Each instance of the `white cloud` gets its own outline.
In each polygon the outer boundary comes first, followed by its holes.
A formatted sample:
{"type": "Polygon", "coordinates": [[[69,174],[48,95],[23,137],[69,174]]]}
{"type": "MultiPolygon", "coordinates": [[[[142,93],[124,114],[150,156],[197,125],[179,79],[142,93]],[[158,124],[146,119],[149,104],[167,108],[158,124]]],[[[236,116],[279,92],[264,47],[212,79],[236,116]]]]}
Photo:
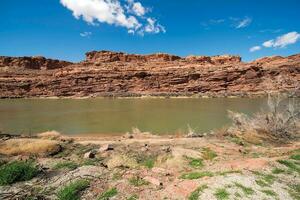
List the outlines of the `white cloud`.
{"type": "Polygon", "coordinates": [[[92,25],[96,25],[99,23],[106,23],[112,25],[123,27],[127,29],[129,33],[142,32],[153,33],[165,32],[163,27],[156,22],[156,19],[152,18],[156,23],[152,24],[144,16],[146,13],[146,8],[144,8],[140,2],[136,2],[133,0],[127,0],[127,4],[118,0],[60,0],[61,4],[73,12],[73,16],[77,19],[81,18],[88,23],[92,25]],[[149,30],[148,26],[153,26],[152,32],[145,31],[149,30]],[[130,14],[136,15],[134,16],[130,14]]]}
{"type": "Polygon", "coordinates": [[[148,24],[145,26],[144,31],[148,33],[156,33],[163,32],[165,33],[166,31],[164,27],[156,22],[156,20],[151,18],[147,18],[147,20],[148,24]]]}
{"type": "Polygon", "coordinates": [[[237,21],[237,22],[235,26],[236,29],[244,28],[250,25],[252,21],[252,19],[248,17],[246,17],[242,19],[238,19],[234,20],[237,21]]]}
{"type": "Polygon", "coordinates": [[[90,37],[92,34],[92,32],[83,32],[79,34],[81,35],[79,36],[84,37],[90,37]]]}
{"type": "Polygon", "coordinates": [[[254,52],[262,49],[261,48],[260,46],[254,46],[248,50],[251,52],[254,52]]]}
{"type": "Polygon", "coordinates": [[[129,11],[134,14],[138,16],[143,16],[145,15],[147,11],[145,7],[143,7],[143,5],[139,2],[134,2],[134,0],[127,0],[127,1],[129,5],[126,6],[129,11]]]}
{"type": "Polygon", "coordinates": [[[282,48],[286,47],[288,45],[296,43],[300,38],[300,34],[294,31],[295,32],[290,32],[280,36],[275,39],[269,40],[263,43],[263,46],[268,48],[272,47],[277,48],[277,47],[282,48]]]}
{"type": "Polygon", "coordinates": [[[245,28],[245,27],[249,26],[252,22],[252,18],[245,16],[247,17],[242,18],[238,18],[230,17],[228,19],[226,18],[215,19],[211,19],[206,22],[202,22],[201,25],[207,29],[208,28],[213,25],[217,25],[226,24],[224,25],[228,24],[228,25],[237,29],[245,28]]]}
{"type": "Polygon", "coordinates": [[[262,44],[263,46],[268,48],[273,46],[274,42],[274,40],[269,40],[267,41],[262,44]]]}

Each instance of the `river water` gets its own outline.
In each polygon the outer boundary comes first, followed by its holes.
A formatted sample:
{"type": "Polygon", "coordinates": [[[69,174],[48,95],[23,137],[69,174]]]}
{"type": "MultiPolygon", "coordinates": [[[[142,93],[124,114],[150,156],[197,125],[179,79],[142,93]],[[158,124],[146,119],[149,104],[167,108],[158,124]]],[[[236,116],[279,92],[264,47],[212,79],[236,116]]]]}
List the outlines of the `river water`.
{"type": "Polygon", "coordinates": [[[110,134],[114,135],[123,134],[134,127],[138,127],[142,131],[146,131],[158,134],[167,134],[186,133],[188,125],[197,131],[204,132],[222,127],[230,124],[230,120],[227,116],[227,110],[242,112],[249,114],[256,112],[266,106],[266,98],[181,98],[161,99],[157,98],[115,99],[96,98],[94,99],[4,99],[0,100],[0,131],[7,133],[17,134],[31,134],[51,130],[56,130],[64,134],[72,135],[81,134],[110,134]]]}

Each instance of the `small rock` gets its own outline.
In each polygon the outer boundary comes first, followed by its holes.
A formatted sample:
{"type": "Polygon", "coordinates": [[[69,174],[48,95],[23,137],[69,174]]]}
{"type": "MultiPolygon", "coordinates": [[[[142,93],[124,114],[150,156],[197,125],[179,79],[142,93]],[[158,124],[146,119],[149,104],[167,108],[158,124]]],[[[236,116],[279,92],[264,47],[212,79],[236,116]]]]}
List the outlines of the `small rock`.
{"type": "Polygon", "coordinates": [[[155,173],[166,174],[167,172],[167,170],[163,168],[155,167],[154,167],[150,170],[155,173]]]}
{"type": "Polygon", "coordinates": [[[171,147],[169,146],[165,146],[161,148],[161,150],[167,153],[171,152],[171,147]]]}
{"type": "Polygon", "coordinates": [[[156,178],[148,176],[147,176],[143,178],[146,182],[147,181],[152,184],[157,186],[161,186],[164,184],[161,182],[156,178]]]}
{"type": "Polygon", "coordinates": [[[107,144],[103,145],[101,148],[100,146],[99,152],[103,152],[107,151],[112,150],[114,149],[112,145],[113,144],[107,144]]]}
{"type": "Polygon", "coordinates": [[[186,135],[187,138],[194,138],[203,137],[207,134],[205,133],[195,133],[193,132],[186,135]]]}
{"type": "Polygon", "coordinates": [[[93,158],[95,158],[95,153],[91,151],[88,152],[84,154],[84,159],[93,158]]]}

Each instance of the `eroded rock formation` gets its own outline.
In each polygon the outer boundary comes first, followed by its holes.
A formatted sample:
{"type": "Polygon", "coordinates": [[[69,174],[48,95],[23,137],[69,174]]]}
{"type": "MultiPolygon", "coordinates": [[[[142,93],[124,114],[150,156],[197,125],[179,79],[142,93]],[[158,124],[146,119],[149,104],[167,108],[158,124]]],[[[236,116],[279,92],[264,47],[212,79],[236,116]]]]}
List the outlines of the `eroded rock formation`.
{"type": "Polygon", "coordinates": [[[42,57],[0,57],[0,98],[21,97],[50,97],[54,96],[65,97],[106,96],[159,95],[192,95],[196,94],[213,96],[242,95],[251,95],[262,94],[267,90],[276,92],[280,91],[293,90],[300,81],[300,54],[287,57],[282,57],[278,56],[259,59],[249,63],[242,62],[239,56],[224,55],[222,56],[190,56],[183,58],[176,56],[162,53],[147,55],[125,54],[127,53],[104,51],[94,51],[86,53],[86,60],[79,63],[72,63],[64,61],[53,60],[42,57]]]}

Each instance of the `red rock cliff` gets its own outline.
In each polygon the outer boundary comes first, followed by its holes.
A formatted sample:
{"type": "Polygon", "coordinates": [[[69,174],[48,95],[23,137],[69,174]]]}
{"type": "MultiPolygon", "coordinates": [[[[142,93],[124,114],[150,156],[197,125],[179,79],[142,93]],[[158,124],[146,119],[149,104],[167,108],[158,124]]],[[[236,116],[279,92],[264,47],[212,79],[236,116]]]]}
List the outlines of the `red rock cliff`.
{"type": "Polygon", "coordinates": [[[0,98],[18,97],[81,96],[110,96],[149,95],[194,95],[192,94],[219,96],[234,95],[249,95],[262,94],[265,90],[280,91],[293,90],[300,81],[300,54],[287,57],[268,57],[260,59],[247,63],[242,62],[239,56],[224,55],[222,56],[190,56],[183,58],[177,56],[159,53],[159,54],[144,55],[128,54],[120,52],[101,51],[99,52],[93,51],[86,54],[86,60],[73,64],[68,62],[48,59],[41,57],[0,57],[0,98]]]}

